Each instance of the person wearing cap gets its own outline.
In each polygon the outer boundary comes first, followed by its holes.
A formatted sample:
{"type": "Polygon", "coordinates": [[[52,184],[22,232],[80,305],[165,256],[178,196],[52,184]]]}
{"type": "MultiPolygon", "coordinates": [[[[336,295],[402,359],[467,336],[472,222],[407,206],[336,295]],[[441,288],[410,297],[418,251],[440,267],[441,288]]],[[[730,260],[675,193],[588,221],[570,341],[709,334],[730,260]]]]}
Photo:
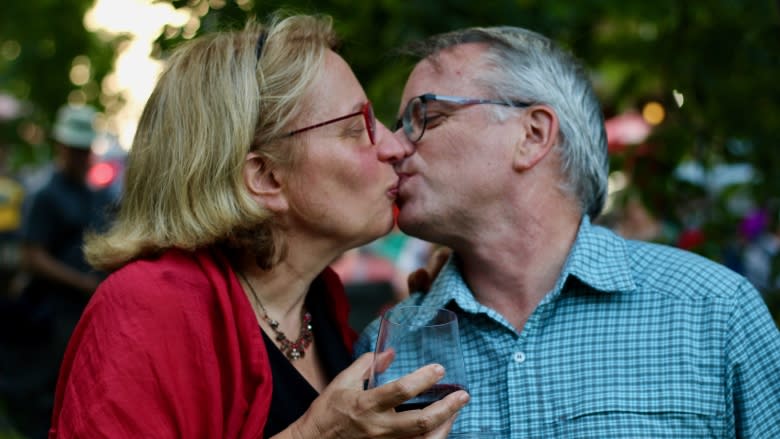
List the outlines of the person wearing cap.
{"type": "Polygon", "coordinates": [[[76,106],[66,105],[59,110],[52,135],[57,151],[55,168],[49,180],[32,198],[24,217],[22,259],[25,267],[33,277],[31,285],[40,291],[61,291],[74,301],[84,305],[100,280],[85,261],[81,250],[84,232],[89,229],[100,229],[105,222],[105,215],[112,200],[107,191],[94,190],[87,185],[86,177],[90,164],[92,143],[97,135],[93,127],[95,110],[87,106],[76,106]]]}
{"type": "Polygon", "coordinates": [[[30,424],[29,433],[25,425],[16,427],[34,438],[40,429],[45,433],[52,407],[53,396],[58,368],[70,335],[88,301],[102,278],[85,262],[82,248],[85,231],[102,229],[114,197],[106,190],[94,190],[87,185],[86,177],[90,166],[91,146],[96,136],[93,124],[96,113],[92,107],[66,105],[59,110],[51,134],[56,150],[55,161],[49,180],[25,200],[21,229],[21,266],[31,279],[22,292],[22,300],[28,305],[30,325],[24,325],[36,330],[21,330],[15,336],[19,351],[30,350],[37,352],[33,359],[21,354],[19,358],[27,358],[25,366],[17,371],[19,375],[17,382],[26,382],[21,396],[13,408],[22,412],[14,418],[23,424],[30,424]]]}

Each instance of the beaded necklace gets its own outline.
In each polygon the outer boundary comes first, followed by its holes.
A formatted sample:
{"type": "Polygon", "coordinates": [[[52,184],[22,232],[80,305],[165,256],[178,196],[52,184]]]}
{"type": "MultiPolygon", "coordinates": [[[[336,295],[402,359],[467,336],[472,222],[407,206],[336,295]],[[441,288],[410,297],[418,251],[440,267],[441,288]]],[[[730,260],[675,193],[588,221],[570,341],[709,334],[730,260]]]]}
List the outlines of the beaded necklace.
{"type": "Polygon", "coordinates": [[[236,272],[248,286],[255,300],[261,309],[263,318],[274,333],[280,349],[291,362],[299,359],[305,357],[305,351],[313,341],[313,337],[311,321],[312,319],[311,314],[304,309],[302,311],[302,319],[299,337],[292,343],[285,334],[278,329],[279,322],[269,317],[269,316],[252,285],[241,270],[236,272]]]}

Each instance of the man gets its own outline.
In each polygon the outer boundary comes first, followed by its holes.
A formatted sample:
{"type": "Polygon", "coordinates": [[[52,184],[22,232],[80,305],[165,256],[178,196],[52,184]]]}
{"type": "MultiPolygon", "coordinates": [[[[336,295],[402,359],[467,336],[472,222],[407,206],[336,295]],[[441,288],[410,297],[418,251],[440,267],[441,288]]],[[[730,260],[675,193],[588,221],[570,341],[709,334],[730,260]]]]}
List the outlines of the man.
{"type": "Polygon", "coordinates": [[[92,143],[96,136],[93,126],[96,111],[86,106],[64,106],[59,110],[52,134],[56,150],[55,165],[49,180],[26,201],[21,228],[21,265],[31,278],[19,299],[19,308],[26,311],[18,316],[19,321],[13,337],[13,360],[6,365],[12,375],[6,377],[13,387],[4,390],[10,403],[8,409],[20,431],[31,437],[45,437],[50,419],[57,373],[68,339],[91,295],[101,279],[87,264],[82,253],[83,236],[87,231],[103,227],[112,198],[107,190],[94,190],[87,185],[86,175],[90,165],[92,143]]]}
{"type": "MultiPolygon", "coordinates": [[[[88,186],[86,178],[91,158],[91,147],[96,135],[93,127],[95,110],[86,106],[64,106],[59,110],[53,130],[53,137],[57,152],[55,167],[48,182],[34,194],[25,213],[22,235],[22,263],[33,277],[28,291],[43,294],[52,294],[59,299],[75,304],[79,314],[100,281],[100,277],[86,263],[81,249],[85,232],[103,227],[113,198],[107,190],[94,190],[88,186]]],[[[73,324],[79,318],[75,314],[73,324]]]]}
{"type": "MultiPolygon", "coordinates": [[[[402,97],[401,119],[396,134],[406,147],[407,156],[395,165],[400,178],[398,222],[405,233],[452,248],[453,254],[426,295],[414,294],[406,303],[449,308],[458,314],[471,400],[460,414],[452,431],[505,431],[503,438],[603,438],[780,437],[780,336],[757,292],[744,278],[704,258],[673,248],[624,239],[590,223],[601,211],[607,191],[607,145],[599,103],[580,64],[547,38],[522,28],[471,28],[433,37],[416,48],[421,58],[408,79],[402,97]]],[[[376,322],[363,333],[357,351],[372,351],[376,322]]]]}

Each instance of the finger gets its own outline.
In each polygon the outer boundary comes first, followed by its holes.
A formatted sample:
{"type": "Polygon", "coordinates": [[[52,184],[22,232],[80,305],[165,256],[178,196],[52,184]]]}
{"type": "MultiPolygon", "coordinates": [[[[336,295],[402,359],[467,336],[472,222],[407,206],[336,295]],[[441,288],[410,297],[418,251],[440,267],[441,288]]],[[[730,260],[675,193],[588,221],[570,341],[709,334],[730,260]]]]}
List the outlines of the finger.
{"type": "Polygon", "coordinates": [[[444,369],[441,365],[435,364],[431,364],[420,368],[396,380],[370,390],[372,391],[371,396],[378,409],[383,411],[394,408],[404,402],[413,398],[427,389],[440,380],[444,375],[444,369]]]}
{"type": "Polygon", "coordinates": [[[363,377],[362,377],[364,381],[370,378],[370,374],[373,368],[374,374],[378,374],[384,372],[389,366],[395,358],[395,350],[389,347],[388,349],[375,355],[373,361],[372,366],[367,369],[363,377]]]}
{"type": "Polygon", "coordinates": [[[374,353],[366,353],[357,358],[350,366],[345,369],[334,378],[328,387],[334,386],[335,387],[362,388],[363,382],[368,373],[374,358],[374,353]]]}
{"type": "Polygon", "coordinates": [[[389,348],[383,352],[377,354],[373,363],[374,373],[382,373],[388,368],[395,358],[395,349],[389,348]]]}
{"type": "Polygon", "coordinates": [[[457,391],[421,410],[412,410],[398,413],[399,417],[398,427],[417,435],[433,435],[424,437],[441,438],[446,438],[458,412],[469,400],[469,396],[467,392],[463,391],[457,391]]]}
{"type": "Polygon", "coordinates": [[[458,413],[454,414],[456,415],[451,416],[448,420],[432,431],[428,434],[423,437],[426,439],[446,439],[450,433],[455,420],[457,417],[458,413]]]}
{"type": "Polygon", "coordinates": [[[431,279],[429,273],[426,269],[421,268],[409,274],[407,278],[407,281],[409,292],[427,292],[430,288],[431,283],[431,279]]]}
{"type": "Polygon", "coordinates": [[[428,261],[427,270],[430,275],[431,279],[434,279],[438,274],[441,269],[448,259],[452,251],[447,247],[440,247],[435,250],[431,256],[428,261]]]}

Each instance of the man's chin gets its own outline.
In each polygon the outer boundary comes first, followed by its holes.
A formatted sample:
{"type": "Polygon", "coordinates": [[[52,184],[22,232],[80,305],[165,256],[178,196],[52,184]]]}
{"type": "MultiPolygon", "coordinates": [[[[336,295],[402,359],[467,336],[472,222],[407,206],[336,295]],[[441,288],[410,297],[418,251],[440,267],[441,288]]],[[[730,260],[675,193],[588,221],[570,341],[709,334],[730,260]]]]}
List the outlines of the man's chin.
{"type": "Polygon", "coordinates": [[[418,213],[413,212],[409,205],[405,207],[400,207],[396,218],[396,222],[400,230],[406,234],[412,236],[416,236],[424,230],[427,225],[424,220],[418,213]]]}

